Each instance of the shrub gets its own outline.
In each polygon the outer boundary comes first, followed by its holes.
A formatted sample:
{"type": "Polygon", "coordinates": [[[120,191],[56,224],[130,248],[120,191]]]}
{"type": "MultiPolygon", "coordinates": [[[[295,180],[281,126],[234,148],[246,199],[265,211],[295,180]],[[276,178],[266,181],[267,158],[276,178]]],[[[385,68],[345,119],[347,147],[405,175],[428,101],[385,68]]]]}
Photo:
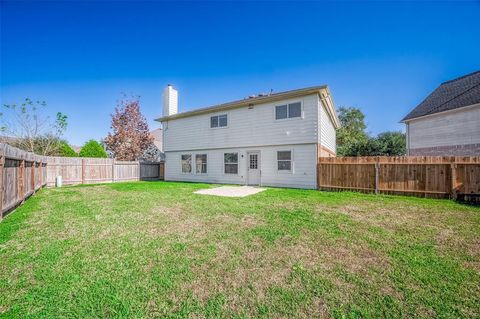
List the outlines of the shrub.
{"type": "Polygon", "coordinates": [[[59,156],[68,157],[77,157],[78,155],[75,151],[67,142],[63,141],[60,144],[58,152],[59,154],[59,156]]]}
{"type": "Polygon", "coordinates": [[[91,141],[86,142],[79,152],[79,156],[82,157],[91,157],[102,158],[106,158],[108,157],[106,152],[102,146],[98,142],[94,140],[89,140],[91,141]]]}
{"type": "Polygon", "coordinates": [[[397,132],[393,131],[393,132],[387,131],[389,132],[385,132],[378,134],[377,140],[379,151],[378,149],[380,155],[393,156],[404,156],[406,153],[406,138],[405,134],[401,132],[397,132]]]}

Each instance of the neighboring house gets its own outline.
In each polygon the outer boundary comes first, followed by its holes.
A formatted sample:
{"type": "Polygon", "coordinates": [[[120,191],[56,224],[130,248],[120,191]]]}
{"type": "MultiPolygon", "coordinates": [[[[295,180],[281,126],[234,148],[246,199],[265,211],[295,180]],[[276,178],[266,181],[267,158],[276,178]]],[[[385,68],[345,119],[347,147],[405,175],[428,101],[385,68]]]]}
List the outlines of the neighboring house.
{"type": "Polygon", "coordinates": [[[162,128],[158,128],[151,131],[150,130],[150,135],[153,139],[153,145],[152,145],[146,149],[144,153],[141,159],[141,160],[150,161],[164,161],[165,157],[163,151],[163,132],[162,128]]]}
{"type": "Polygon", "coordinates": [[[150,132],[150,136],[154,138],[153,144],[162,152],[163,152],[163,133],[162,128],[158,128],[151,131],[150,132]]]}
{"type": "Polygon", "coordinates": [[[331,95],[327,86],[319,86],[266,95],[263,94],[241,100],[185,112],[177,113],[177,91],[168,85],[164,93],[164,116],[158,119],[162,123],[165,158],[165,180],[187,181],[303,188],[316,188],[318,156],[336,156],[336,129],[340,126],[331,95]]]}
{"type": "Polygon", "coordinates": [[[414,156],[480,156],[480,70],[453,80],[443,83],[401,121],[406,124],[407,142],[407,155],[414,156]]]}
{"type": "Polygon", "coordinates": [[[2,143],[10,145],[15,147],[18,143],[20,140],[20,139],[16,137],[0,135],[0,143],[2,143]]]}

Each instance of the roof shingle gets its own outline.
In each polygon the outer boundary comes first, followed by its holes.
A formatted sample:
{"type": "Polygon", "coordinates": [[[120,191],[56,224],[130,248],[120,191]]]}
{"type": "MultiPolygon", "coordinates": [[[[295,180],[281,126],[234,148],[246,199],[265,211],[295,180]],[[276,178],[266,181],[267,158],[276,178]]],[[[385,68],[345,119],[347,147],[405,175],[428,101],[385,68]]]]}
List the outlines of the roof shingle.
{"type": "Polygon", "coordinates": [[[408,120],[419,117],[455,109],[475,104],[480,103],[480,70],[443,83],[435,90],[422,102],[407,115],[402,120],[402,122],[408,120]]]}

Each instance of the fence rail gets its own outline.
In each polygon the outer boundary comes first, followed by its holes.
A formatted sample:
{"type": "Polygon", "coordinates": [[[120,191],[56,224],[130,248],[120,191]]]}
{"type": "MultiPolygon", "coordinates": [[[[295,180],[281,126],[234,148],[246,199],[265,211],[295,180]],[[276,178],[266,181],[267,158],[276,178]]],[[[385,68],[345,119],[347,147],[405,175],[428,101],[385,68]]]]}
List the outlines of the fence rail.
{"type": "Polygon", "coordinates": [[[2,143],[0,143],[0,219],[43,186],[55,186],[57,176],[62,176],[63,185],[68,185],[145,180],[160,180],[164,178],[164,162],[117,161],[113,159],[95,158],[78,158],[56,157],[39,156],[2,143]]]}
{"type": "Polygon", "coordinates": [[[410,195],[437,198],[457,198],[461,196],[470,199],[480,195],[480,157],[340,157],[336,158],[319,158],[318,171],[318,188],[325,190],[354,190],[366,192],[410,195]]]}

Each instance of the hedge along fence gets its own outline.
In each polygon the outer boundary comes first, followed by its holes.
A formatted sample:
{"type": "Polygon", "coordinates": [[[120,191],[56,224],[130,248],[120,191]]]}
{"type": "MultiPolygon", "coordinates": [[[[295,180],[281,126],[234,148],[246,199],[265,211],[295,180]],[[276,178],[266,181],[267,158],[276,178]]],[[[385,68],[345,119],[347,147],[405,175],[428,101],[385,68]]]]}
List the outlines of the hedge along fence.
{"type": "Polygon", "coordinates": [[[480,194],[480,157],[339,157],[337,158],[319,158],[318,171],[318,188],[325,190],[352,190],[365,192],[410,195],[434,198],[454,198],[477,199],[480,194]]]}
{"type": "Polygon", "coordinates": [[[117,161],[113,159],[99,158],[76,158],[40,156],[0,143],[0,219],[6,214],[43,186],[55,186],[56,176],[62,176],[63,185],[87,184],[144,180],[160,180],[164,178],[164,162],[117,161]]]}

